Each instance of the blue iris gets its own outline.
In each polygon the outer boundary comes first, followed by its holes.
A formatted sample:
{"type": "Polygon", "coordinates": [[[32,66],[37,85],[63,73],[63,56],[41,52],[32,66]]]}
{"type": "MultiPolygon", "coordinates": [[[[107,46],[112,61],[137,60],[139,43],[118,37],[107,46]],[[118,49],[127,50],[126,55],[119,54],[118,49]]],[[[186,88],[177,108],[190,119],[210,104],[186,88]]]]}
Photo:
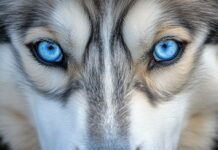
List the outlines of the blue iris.
{"type": "Polygon", "coordinates": [[[165,41],[160,41],[160,42],[156,44],[153,55],[154,55],[155,60],[158,61],[162,62],[167,61],[168,61],[172,60],[176,58],[180,51],[180,46],[178,42],[174,40],[163,40],[165,41]]]}
{"type": "Polygon", "coordinates": [[[42,60],[49,63],[54,63],[61,62],[63,58],[63,53],[61,49],[56,43],[47,41],[42,41],[40,42],[39,42],[36,49],[37,53],[42,60]]]}

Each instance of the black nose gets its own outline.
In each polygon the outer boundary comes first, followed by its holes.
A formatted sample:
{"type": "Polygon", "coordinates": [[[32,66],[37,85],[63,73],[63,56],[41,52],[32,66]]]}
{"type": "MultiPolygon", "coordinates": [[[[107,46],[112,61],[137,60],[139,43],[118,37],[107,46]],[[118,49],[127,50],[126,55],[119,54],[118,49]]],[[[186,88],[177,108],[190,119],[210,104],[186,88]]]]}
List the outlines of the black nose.
{"type": "Polygon", "coordinates": [[[142,150],[142,148],[143,147],[139,146],[134,150],[142,150]]]}

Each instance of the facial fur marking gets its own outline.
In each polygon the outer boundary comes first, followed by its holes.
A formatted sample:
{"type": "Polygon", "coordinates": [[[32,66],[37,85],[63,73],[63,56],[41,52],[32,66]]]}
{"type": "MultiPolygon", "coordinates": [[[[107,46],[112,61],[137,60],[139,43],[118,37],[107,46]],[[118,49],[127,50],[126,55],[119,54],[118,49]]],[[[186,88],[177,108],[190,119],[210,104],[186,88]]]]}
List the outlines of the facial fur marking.
{"type": "MultiPolygon", "coordinates": [[[[113,83],[113,76],[111,73],[112,70],[111,69],[112,64],[111,63],[111,44],[110,46],[111,33],[113,26],[113,21],[112,14],[113,16],[112,9],[109,7],[108,8],[104,17],[104,21],[102,29],[102,38],[104,45],[104,59],[105,71],[104,84],[105,96],[105,100],[107,104],[107,110],[105,118],[105,125],[109,127],[104,128],[107,129],[106,134],[110,136],[113,135],[115,135],[117,131],[116,131],[114,119],[115,113],[115,108],[113,108],[112,98],[113,90],[114,92],[113,83]]],[[[112,2],[108,2],[108,5],[105,6],[112,6],[112,2]]]]}
{"type": "Polygon", "coordinates": [[[9,43],[10,41],[10,40],[6,32],[5,27],[1,25],[1,19],[0,21],[0,44],[3,43],[9,43]]]}
{"type": "Polygon", "coordinates": [[[153,93],[151,91],[147,86],[142,83],[138,82],[135,83],[135,88],[138,90],[143,91],[141,92],[145,93],[145,95],[149,97],[149,99],[151,102],[152,104],[156,99],[157,101],[157,96],[153,93]]]}
{"type": "Polygon", "coordinates": [[[25,70],[25,69],[21,60],[21,57],[19,53],[17,53],[17,52],[13,46],[12,47],[11,51],[12,50],[14,57],[16,60],[18,68],[20,72],[21,73],[22,73],[26,80],[26,82],[21,82],[19,83],[21,87],[22,86],[25,85],[37,91],[38,93],[43,95],[52,99],[63,99],[63,102],[67,102],[68,97],[75,91],[82,89],[83,86],[82,85],[79,81],[76,80],[72,82],[69,82],[68,86],[63,90],[64,89],[56,89],[44,90],[39,88],[27,73],[25,70]]]}
{"type": "Polygon", "coordinates": [[[205,43],[208,44],[218,44],[218,21],[215,21],[209,24],[212,24],[210,25],[212,28],[212,29],[209,33],[207,39],[205,43]]]}
{"type": "MultiPolygon", "coordinates": [[[[207,145],[207,149],[211,144],[207,142],[212,132],[205,132],[200,141],[195,138],[180,139],[182,134],[187,131],[192,134],[194,130],[190,131],[183,126],[190,123],[189,117],[198,112],[204,113],[209,112],[208,122],[204,120],[205,126],[211,128],[214,133],[215,129],[209,124],[216,121],[212,114],[217,110],[216,91],[218,69],[217,68],[217,45],[204,49],[206,44],[217,44],[217,13],[218,3],[214,0],[207,1],[201,0],[67,0],[0,0],[0,27],[6,30],[0,30],[0,87],[0,132],[13,147],[23,150],[39,150],[38,145],[43,150],[77,150],[173,150],[180,149],[180,145],[188,145],[196,140],[196,145],[192,144],[193,149],[203,150],[198,148],[207,145]],[[25,44],[26,42],[31,43],[42,38],[48,38],[55,41],[69,57],[66,70],[62,70],[43,65],[34,60],[25,44]],[[179,42],[188,42],[181,58],[174,64],[157,68],[148,69],[150,60],[164,61],[160,56],[160,49],[155,54],[151,52],[159,40],[167,36],[179,42]],[[33,138],[39,140],[41,144],[24,141],[32,140],[27,129],[20,126],[16,119],[3,113],[10,110],[15,109],[24,114],[28,128],[32,129],[30,135],[34,131],[33,138]],[[8,137],[18,132],[21,134],[8,137]],[[32,147],[25,148],[30,143],[32,147]],[[5,40],[8,36],[10,41],[5,40]],[[17,128],[22,130],[13,129],[17,128]]],[[[198,131],[207,131],[200,125],[198,131]]]]}
{"type": "MultiPolygon", "coordinates": [[[[90,130],[90,140],[94,144],[90,143],[92,148],[96,144],[95,149],[99,146],[97,143],[102,142],[110,143],[111,142],[117,146],[123,148],[120,144],[116,143],[116,138],[120,137],[125,145],[125,149],[128,149],[128,145],[127,143],[128,139],[127,134],[128,126],[128,122],[126,122],[126,117],[128,114],[126,104],[124,105],[126,91],[123,87],[126,83],[122,77],[125,76],[122,70],[123,69],[127,72],[124,68],[127,66],[123,65],[119,65],[119,61],[121,55],[125,54],[124,50],[119,54],[112,55],[112,51],[117,51],[121,46],[116,44],[112,42],[113,38],[113,26],[114,21],[111,17],[113,16],[113,12],[109,8],[104,10],[103,16],[99,20],[100,30],[96,30],[99,32],[94,32],[95,34],[92,41],[89,46],[87,51],[88,55],[86,55],[86,64],[92,61],[87,59],[90,59],[96,49],[100,51],[95,51],[100,57],[98,61],[102,59],[103,61],[101,64],[104,66],[99,66],[99,62],[94,63],[95,65],[92,66],[90,71],[88,76],[92,76],[92,82],[88,81],[90,84],[86,85],[86,87],[91,87],[87,89],[88,94],[86,95],[92,96],[89,103],[90,111],[89,109],[90,114],[96,114],[94,115],[90,115],[89,123],[91,126],[95,126],[95,130],[90,130]],[[97,66],[101,68],[98,72],[95,68],[97,66]],[[95,95],[92,94],[95,93],[95,95]]],[[[125,65],[126,59],[126,54],[123,58],[125,65]]]]}

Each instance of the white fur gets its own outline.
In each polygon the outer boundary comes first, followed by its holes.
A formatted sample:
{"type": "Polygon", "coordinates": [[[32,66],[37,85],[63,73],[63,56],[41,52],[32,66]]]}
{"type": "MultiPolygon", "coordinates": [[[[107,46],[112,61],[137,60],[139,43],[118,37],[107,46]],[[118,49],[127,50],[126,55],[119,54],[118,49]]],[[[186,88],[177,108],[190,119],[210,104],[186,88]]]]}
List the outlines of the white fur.
{"type": "Polygon", "coordinates": [[[16,62],[11,51],[12,47],[6,44],[4,45],[0,45],[0,58],[1,62],[0,67],[1,72],[0,75],[0,133],[4,135],[4,140],[9,143],[12,149],[21,150],[39,150],[39,146],[37,137],[33,126],[28,103],[24,100],[25,98],[19,87],[16,83],[21,78],[18,70],[16,66],[16,62]]]}
{"type": "Polygon", "coordinates": [[[73,148],[79,147],[81,150],[86,149],[84,144],[87,140],[87,135],[86,114],[87,116],[86,109],[86,101],[83,93],[78,93],[71,97],[69,103],[64,107],[60,100],[55,101],[54,99],[43,98],[32,91],[28,91],[27,95],[29,100],[31,100],[31,108],[33,115],[35,125],[38,132],[39,137],[41,145],[43,150],[59,150],[63,148],[66,150],[70,150],[73,148]]]}
{"type": "Polygon", "coordinates": [[[125,18],[123,30],[124,38],[132,54],[134,60],[142,56],[145,51],[145,49],[149,48],[151,43],[153,42],[154,34],[157,30],[158,20],[159,22],[161,18],[162,9],[159,5],[159,4],[153,1],[149,1],[139,0],[133,7],[129,12],[126,18],[125,18]]]}
{"type": "Polygon", "coordinates": [[[63,42],[61,43],[66,46],[67,45],[71,48],[69,49],[64,49],[70,52],[68,53],[73,55],[72,56],[79,62],[81,62],[82,56],[85,49],[86,44],[90,35],[90,23],[87,15],[84,11],[80,4],[81,3],[76,0],[70,0],[72,1],[66,0],[61,0],[63,1],[58,1],[56,5],[57,6],[53,12],[52,20],[54,27],[53,27],[57,33],[58,37],[59,40],[63,42]],[[67,44],[66,40],[67,41],[69,42],[67,44]]]}
{"type": "Polygon", "coordinates": [[[157,150],[176,150],[180,136],[181,131],[184,123],[184,118],[186,111],[188,96],[185,94],[176,97],[171,101],[163,103],[155,107],[151,105],[151,104],[142,93],[136,92],[133,95],[130,106],[131,106],[131,128],[130,126],[131,136],[130,141],[133,149],[140,145],[142,149],[157,150]]]}
{"type": "Polygon", "coordinates": [[[198,80],[196,81],[198,86],[197,88],[192,88],[189,92],[191,96],[187,110],[188,112],[186,113],[187,119],[186,124],[184,127],[182,134],[180,146],[180,150],[188,150],[186,149],[195,150],[211,150],[211,145],[214,144],[212,139],[215,139],[217,131],[217,119],[218,97],[217,90],[218,80],[217,73],[218,75],[217,61],[217,57],[216,52],[218,48],[217,46],[209,45],[205,47],[203,56],[200,61],[201,61],[201,66],[198,67],[195,73],[198,75],[198,80]]]}

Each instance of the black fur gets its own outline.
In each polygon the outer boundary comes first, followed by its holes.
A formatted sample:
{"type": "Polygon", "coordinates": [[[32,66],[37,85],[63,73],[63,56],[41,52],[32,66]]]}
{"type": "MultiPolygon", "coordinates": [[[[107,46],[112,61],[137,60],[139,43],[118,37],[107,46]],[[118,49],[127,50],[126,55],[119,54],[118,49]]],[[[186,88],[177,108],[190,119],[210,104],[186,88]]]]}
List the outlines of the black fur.
{"type": "Polygon", "coordinates": [[[6,32],[5,27],[4,25],[1,25],[1,19],[0,22],[0,45],[2,43],[6,43],[10,42],[10,40],[6,32]]]}
{"type": "Polygon", "coordinates": [[[211,30],[210,31],[208,35],[208,37],[206,41],[206,44],[218,44],[218,21],[214,20],[214,21],[210,23],[211,30]]]}
{"type": "Polygon", "coordinates": [[[1,136],[0,137],[0,150],[10,150],[9,146],[7,145],[9,144],[3,143],[3,140],[1,136]]]}

